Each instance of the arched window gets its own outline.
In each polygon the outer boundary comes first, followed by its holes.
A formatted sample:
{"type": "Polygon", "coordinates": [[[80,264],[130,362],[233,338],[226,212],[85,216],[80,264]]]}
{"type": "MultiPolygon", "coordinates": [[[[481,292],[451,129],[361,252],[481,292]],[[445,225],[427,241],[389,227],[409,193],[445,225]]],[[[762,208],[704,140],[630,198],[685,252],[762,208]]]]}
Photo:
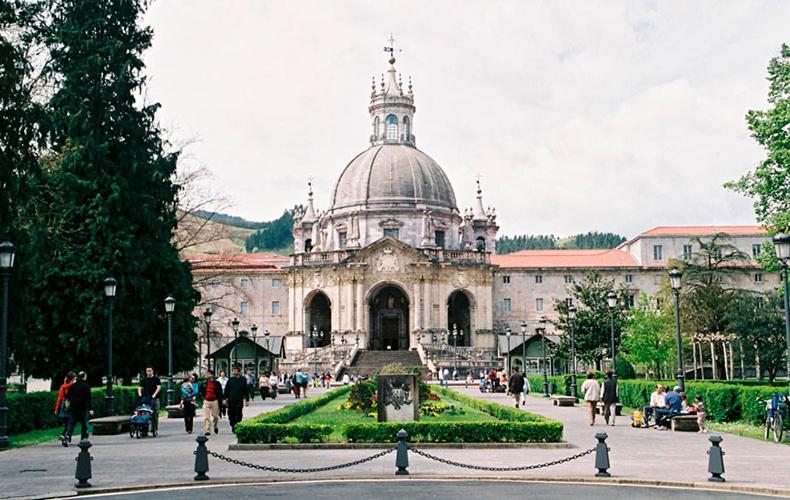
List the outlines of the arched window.
{"type": "Polygon", "coordinates": [[[389,140],[398,140],[398,121],[395,115],[388,115],[386,119],[386,138],[389,140]]]}
{"type": "Polygon", "coordinates": [[[374,120],[373,127],[373,132],[374,140],[375,140],[379,139],[380,129],[380,120],[378,116],[376,116],[374,120]]]}
{"type": "Polygon", "coordinates": [[[410,124],[408,116],[404,116],[403,120],[404,134],[404,139],[407,141],[411,140],[410,139],[410,124]]]}

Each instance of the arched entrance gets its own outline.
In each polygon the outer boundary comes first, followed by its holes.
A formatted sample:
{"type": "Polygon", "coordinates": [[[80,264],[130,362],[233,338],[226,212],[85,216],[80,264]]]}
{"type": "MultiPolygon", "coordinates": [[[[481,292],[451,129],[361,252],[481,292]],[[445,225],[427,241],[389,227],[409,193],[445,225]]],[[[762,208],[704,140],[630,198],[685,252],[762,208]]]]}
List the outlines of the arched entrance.
{"type": "Polygon", "coordinates": [[[370,299],[370,335],[369,349],[378,350],[409,350],[409,302],[406,293],[398,286],[387,284],[374,291],[370,299]]]}
{"type": "Polygon", "coordinates": [[[304,345],[307,347],[321,347],[329,345],[332,330],[331,319],[331,304],[329,299],[326,294],[320,291],[315,291],[306,300],[305,311],[306,317],[304,337],[304,345]],[[311,338],[310,334],[314,329],[324,334],[322,338],[311,338]]]}
{"type": "Polygon", "coordinates": [[[463,290],[456,290],[449,295],[448,302],[448,306],[447,310],[448,318],[448,330],[452,331],[455,326],[459,331],[463,330],[463,336],[457,339],[457,346],[471,346],[471,304],[468,296],[463,290]]]}

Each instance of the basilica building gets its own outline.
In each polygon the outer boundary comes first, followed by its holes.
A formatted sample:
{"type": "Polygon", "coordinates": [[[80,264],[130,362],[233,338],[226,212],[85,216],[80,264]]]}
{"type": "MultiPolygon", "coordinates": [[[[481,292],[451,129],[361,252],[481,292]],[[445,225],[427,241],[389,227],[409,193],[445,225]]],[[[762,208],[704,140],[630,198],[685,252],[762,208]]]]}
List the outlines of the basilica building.
{"type": "MultiPolygon", "coordinates": [[[[554,303],[568,298],[567,288],[594,268],[636,294],[657,292],[665,279],[667,261],[693,252],[691,239],[726,232],[736,246],[755,257],[767,234],[757,226],[660,227],[645,232],[612,250],[527,250],[505,255],[494,254],[498,227],[495,209],[484,209],[482,190],[478,180],[474,207],[459,209],[453,187],[440,165],[417,147],[415,98],[411,81],[405,85],[396,73],[394,57],[390,57],[388,71],[381,81],[373,81],[368,109],[371,129],[369,145],[340,171],[324,210],[314,206],[313,187],[309,184],[305,211],[295,214],[293,227],[294,251],[290,258],[270,254],[188,255],[200,290],[212,314],[200,309],[195,315],[210,320],[200,325],[202,366],[209,355],[221,367],[228,367],[232,359],[264,368],[278,358],[281,368],[310,367],[320,370],[371,372],[379,364],[395,361],[432,370],[449,365],[475,369],[500,364],[507,352],[516,353],[516,364],[537,371],[543,362],[535,340],[555,342],[559,334],[544,320],[555,318],[554,303]],[[506,331],[520,332],[511,338],[506,331]]],[[[779,276],[763,275],[755,261],[744,285],[751,288],[774,287],[779,276]]]]}

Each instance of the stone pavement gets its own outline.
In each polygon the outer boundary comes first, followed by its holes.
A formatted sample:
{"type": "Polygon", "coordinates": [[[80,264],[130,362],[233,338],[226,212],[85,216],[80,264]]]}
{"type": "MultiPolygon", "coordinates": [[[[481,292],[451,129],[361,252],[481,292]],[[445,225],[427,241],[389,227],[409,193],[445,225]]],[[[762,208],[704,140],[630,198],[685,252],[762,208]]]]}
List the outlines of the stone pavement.
{"type": "MultiPolygon", "coordinates": [[[[569,456],[594,446],[596,432],[605,431],[609,434],[611,473],[616,480],[699,483],[707,482],[707,450],[709,446],[706,435],[629,428],[627,417],[621,417],[615,427],[587,426],[583,407],[555,407],[541,397],[528,399],[527,410],[562,420],[565,425],[565,439],[579,448],[575,449],[430,449],[429,453],[455,461],[490,466],[509,466],[541,463],[569,456]]],[[[92,437],[93,483],[95,488],[109,488],[192,483],[196,434],[188,435],[183,432],[182,421],[162,420],[160,438],[133,440],[126,435],[92,437]]],[[[65,449],[55,442],[0,453],[0,476],[4,479],[1,495],[10,496],[56,495],[73,493],[76,446],[65,449]]],[[[726,485],[783,489],[790,490],[790,476],[786,472],[790,447],[725,434],[722,446],[725,451],[726,485]]],[[[360,459],[374,454],[379,450],[291,450],[227,451],[232,438],[225,419],[219,435],[211,437],[208,446],[213,451],[252,463],[283,467],[320,467],[360,459]]],[[[485,477],[583,479],[593,479],[594,470],[594,454],[546,469],[509,473],[481,472],[445,465],[409,453],[411,478],[430,477],[465,479],[485,477]]],[[[300,475],[256,471],[210,458],[209,482],[334,478],[394,478],[395,453],[391,453],[381,458],[344,470],[300,475]]],[[[246,417],[272,410],[294,401],[292,397],[282,395],[276,401],[256,402],[245,410],[246,417]]],[[[458,388],[461,392],[510,405],[510,399],[502,394],[481,394],[475,389],[458,388]]]]}

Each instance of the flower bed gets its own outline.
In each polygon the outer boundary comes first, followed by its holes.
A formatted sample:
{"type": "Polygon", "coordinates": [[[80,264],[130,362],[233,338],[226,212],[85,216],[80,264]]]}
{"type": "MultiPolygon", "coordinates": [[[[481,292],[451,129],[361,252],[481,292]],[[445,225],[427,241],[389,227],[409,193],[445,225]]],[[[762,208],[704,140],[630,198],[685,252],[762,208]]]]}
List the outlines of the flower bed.
{"type": "Polygon", "coordinates": [[[354,403],[342,403],[342,398],[352,390],[349,385],[313,399],[290,405],[271,413],[242,422],[236,428],[238,443],[268,443],[351,442],[355,443],[394,442],[397,431],[403,428],[409,433],[411,442],[452,442],[456,443],[515,442],[559,442],[562,438],[563,424],[558,421],[500,405],[468,397],[446,388],[433,388],[442,399],[438,401],[434,398],[427,399],[420,405],[425,407],[423,420],[415,422],[376,422],[365,407],[354,409],[354,403]]]}

